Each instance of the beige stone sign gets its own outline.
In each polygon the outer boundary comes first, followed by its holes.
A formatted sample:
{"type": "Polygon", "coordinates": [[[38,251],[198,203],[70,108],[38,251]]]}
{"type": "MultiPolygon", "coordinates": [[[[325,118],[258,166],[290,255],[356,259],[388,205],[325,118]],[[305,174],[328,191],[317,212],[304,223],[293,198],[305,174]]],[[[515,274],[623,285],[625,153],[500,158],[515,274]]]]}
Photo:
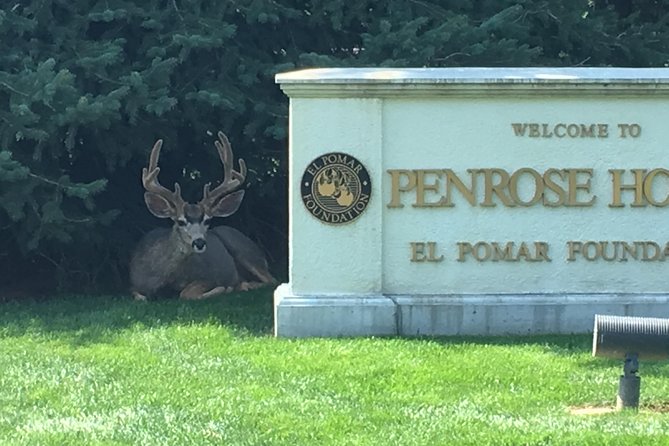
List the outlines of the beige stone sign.
{"type": "Polygon", "coordinates": [[[667,277],[669,256],[669,172],[669,69],[585,69],[530,68],[504,69],[471,68],[467,69],[323,69],[281,74],[276,79],[290,99],[290,278],[275,293],[276,335],[295,336],[551,333],[591,331],[594,313],[667,317],[669,310],[667,277]]]}

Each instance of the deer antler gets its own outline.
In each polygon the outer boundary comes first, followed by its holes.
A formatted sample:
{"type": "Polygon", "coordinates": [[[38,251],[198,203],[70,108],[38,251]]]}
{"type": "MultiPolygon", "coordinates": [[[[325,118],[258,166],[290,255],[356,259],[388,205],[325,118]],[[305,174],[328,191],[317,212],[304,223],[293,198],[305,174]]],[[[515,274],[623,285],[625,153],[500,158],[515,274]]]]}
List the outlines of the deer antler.
{"type": "Polygon", "coordinates": [[[233,155],[231,145],[224,132],[218,131],[218,139],[214,143],[217,149],[220,158],[224,168],[224,173],[223,182],[218,186],[210,191],[210,184],[205,184],[204,189],[202,203],[207,206],[212,206],[218,199],[232,191],[241,185],[245,179],[247,171],[245,163],[243,159],[239,159],[239,171],[233,170],[233,155]]]}
{"type": "Polygon", "coordinates": [[[155,143],[151,151],[148,168],[143,168],[142,173],[142,182],[146,191],[156,194],[164,198],[178,210],[184,206],[185,202],[181,196],[181,189],[179,184],[175,182],[174,189],[174,193],[160,184],[157,179],[160,169],[157,165],[163,141],[159,138],[155,143]]]}

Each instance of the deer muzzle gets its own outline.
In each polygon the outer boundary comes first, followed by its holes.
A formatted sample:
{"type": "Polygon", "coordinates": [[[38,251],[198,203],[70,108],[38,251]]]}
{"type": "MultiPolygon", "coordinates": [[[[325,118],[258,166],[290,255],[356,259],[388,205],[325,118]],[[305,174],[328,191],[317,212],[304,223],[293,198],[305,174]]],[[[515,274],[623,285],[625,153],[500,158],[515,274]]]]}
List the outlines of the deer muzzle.
{"type": "Polygon", "coordinates": [[[203,238],[197,238],[192,241],[192,246],[193,248],[196,253],[201,253],[205,251],[206,249],[206,240],[203,238]]]}

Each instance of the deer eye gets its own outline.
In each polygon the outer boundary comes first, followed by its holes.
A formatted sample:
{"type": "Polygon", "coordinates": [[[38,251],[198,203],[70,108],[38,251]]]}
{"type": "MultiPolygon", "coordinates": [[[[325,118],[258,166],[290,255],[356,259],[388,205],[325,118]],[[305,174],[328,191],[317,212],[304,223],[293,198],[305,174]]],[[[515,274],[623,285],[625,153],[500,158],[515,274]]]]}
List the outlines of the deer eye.
{"type": "Polygon", "coordinates": [[[177,220],[177,224],[182,227],[186,226],[187,224],[187,222],[183,220],[177,220]]]}

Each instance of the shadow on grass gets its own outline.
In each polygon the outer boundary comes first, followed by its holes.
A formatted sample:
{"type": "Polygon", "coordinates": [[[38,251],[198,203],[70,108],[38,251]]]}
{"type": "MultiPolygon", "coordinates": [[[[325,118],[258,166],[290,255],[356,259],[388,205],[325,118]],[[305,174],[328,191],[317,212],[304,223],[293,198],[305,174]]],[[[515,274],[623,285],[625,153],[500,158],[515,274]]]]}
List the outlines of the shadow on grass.
{"type": "MultiPolygon", "coordinates": [[[[592,356],[593,341],[592,334],[569,334],[555,335],[543,334],[541,335],[514,335],[494,337],[490,336],[469,336],[406,338],[408,341],[421,342],[431,342],[451,347],[458,346],[464,348],[468,345],[477,346],[481,345],[507,347],[533,347],[542,353],[570,359],[585,373],[610,369],[619,369],[622,374],[624,362],[624,358],[616,359],[592,356]]],[[[666,377],[669,361],[642,360],[640,370],[645,377],[666,377]]]]}
{"type": "MultiPolygon", "coordinates": [[[[32,335],[47,338],[51,336],[69,340],[73,345],[110,342],[122,331],[138,326],[149,329],[178,325],[213,324],[225,327],[235,336],[241,337],[250,336],[271,337],[273,324],[272,287],[264,289],[222,296],[202,301],[188,301],[172,299],[144,302],[136,302],[129,296],[63,296],[46,299],[30,299],[12,300],[0,303],[0,337],[32,335]]],[[[622,360],[589,357],[592,347],[592,334],[577,335],[545,335],[490,337],[401,337],[408,343],[435,343],[450,347],[458,347],[466,349],[468,345],[483,345],[507,347],[535,347],[543,353],[563,357],[571,357],[585,370],[597,370],[620,366],[622,371],[622,360]]],[[[643,372],[648,376],[666,374],[666,362],[659,363],[643,363],[643,372]]]]}
{"type": "Polygon", "coordinates": [[[592,334],[581,334],[553,335],[543,334],[541,335],[518,335],[496,336],[461,336],[430,338],[434,341],[449,344],[457,343],[468,344],[466,343],[491,345],[508,346],[516,345],[521,346],[536,345],[544,347],[554,353],[561,355],[571,355],[576,352],[580,353],[592,350],[592,334]]]}
{"type": "Polygon", "coordinates": [[[132,327],[141,326],[149,329],[174,325],[217,324],[228,327],[235,335],[268,336],[272,331],[272,288],[268,288],[249,292],[225,295],[202,301],[187,301],[176,299],[142,302],[135,301],[129,296],[63,296],[37,300],[33,299],[14,300],[0,304],[0,337],[31,335],[47,337],[54,336],[69,338],[73,343],[80,344],[110,341],[114,334],[132,327]]]}

